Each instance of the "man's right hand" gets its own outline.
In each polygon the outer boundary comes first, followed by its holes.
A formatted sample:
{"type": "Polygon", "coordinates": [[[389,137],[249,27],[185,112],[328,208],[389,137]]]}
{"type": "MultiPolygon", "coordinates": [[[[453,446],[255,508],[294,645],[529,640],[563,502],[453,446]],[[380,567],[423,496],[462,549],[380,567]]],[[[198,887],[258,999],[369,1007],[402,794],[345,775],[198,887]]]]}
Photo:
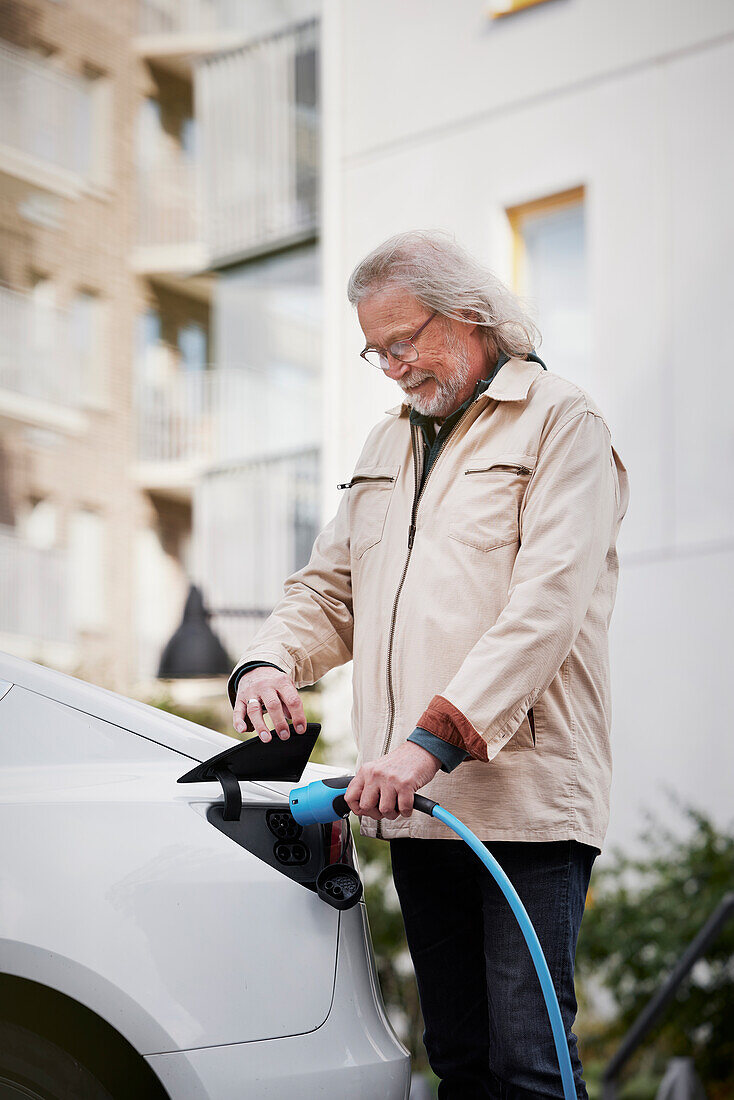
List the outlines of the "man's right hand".
{"type": "Polygon", "coordinates": [[[265,723],[263,708],[271,715],[275,732],[284,740],[290,737],[289,720],[299,734],[305,732],[306,720],[303,705],[293,680],[285,673],[270,666],[260,666],[243,675],[238,681],[236,701],[233,711],[233,727],[240,733],[252,728],[265,743],[272,739],[272,733],[265,723]]]}

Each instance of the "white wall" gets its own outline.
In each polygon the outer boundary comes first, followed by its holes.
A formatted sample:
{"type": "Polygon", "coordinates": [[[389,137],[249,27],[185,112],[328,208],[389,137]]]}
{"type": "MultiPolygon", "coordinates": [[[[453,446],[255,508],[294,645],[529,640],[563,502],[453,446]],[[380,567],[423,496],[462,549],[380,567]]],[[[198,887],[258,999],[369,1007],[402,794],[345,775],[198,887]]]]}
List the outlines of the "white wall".
{"type": "MultiPolygon", "coordinates": [[[[631,503],[620,534],[621,578],[611,637],[614,693],[615,776],[609,842],[629,842],[642,824],[642,810],[663,806],[663,783],[726,821],[733,815],[727,780],[734,772],[724,693],[734,651],[727,620],[734,560],[734,516],[731,352],[723,329],[734,294],[733,146],[729,136],[734,73],[734,6],[720,1],[694,7],[680,0],[555,0],[498,21],[486,20],[482,4],[443,0],[432,4],[327,0],[324,15],[324,230],[327,424],[340,423],[343,432],[325,443],[326,516],[336,507],[335,482],[348,473],[367,429],[402,396],[396,386],[359,363],[361,333],[344,294],[349,271],[364,254],[392,232],[417,227],[449,229],[503,278],[510,280],[511,242],[505,207],[584,184],[593,356],[579,381],[603,408],[631,482],[631,503]]],[[[570,378],[562,362],[548,362],[549,369],[570,378]]]]}

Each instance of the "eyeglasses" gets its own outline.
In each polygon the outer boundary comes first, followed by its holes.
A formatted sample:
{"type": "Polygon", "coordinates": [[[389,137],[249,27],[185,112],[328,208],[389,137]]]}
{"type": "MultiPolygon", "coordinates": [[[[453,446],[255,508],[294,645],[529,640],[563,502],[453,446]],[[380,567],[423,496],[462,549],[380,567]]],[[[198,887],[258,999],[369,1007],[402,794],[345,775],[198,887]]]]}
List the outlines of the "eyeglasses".
{"type": "Polygon", "coordinates": [[[386,351],[380,348],[365,348],[359,355],[371,365],[386,371],[390,369],[388,355],[401,362],[408,363],[416,361],[419,357],[419,353],[413,343],[438,313],[434,311],[429,317],[408,340],[398,341],[392,344],[386,351]]]}

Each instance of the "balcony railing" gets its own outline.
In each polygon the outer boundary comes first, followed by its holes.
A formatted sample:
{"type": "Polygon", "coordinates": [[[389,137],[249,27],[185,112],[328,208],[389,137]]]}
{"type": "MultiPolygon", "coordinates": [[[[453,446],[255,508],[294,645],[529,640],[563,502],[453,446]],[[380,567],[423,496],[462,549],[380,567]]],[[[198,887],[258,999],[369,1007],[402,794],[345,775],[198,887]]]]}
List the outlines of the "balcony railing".
{"type": "Polygon", "coordinates": [[[92,164],[92,99],[87,82],[82,78],[59,71],[49,64],[15,48],[0,44],[0,145],[27,159],[83,177],[90,175],[92,164]]]}
{"type": "Polygon", "coordinates": [[[0,633],[20,636],[39,641],[68,642],[72,640],[69,601],[69,582],[67,552],[62,548],[40,548],[29,544],[10,527],[0,524],[0,633]]]}
{"type": "Polygon", "coordinates": [[[182,156],[178,159],[170,159],[146,168],[139,168],[137,175],[137,243],[142,246],[162,247],[201,244],[202,235],[196,164],[193,160],[187,160],[182,156]]]}
{"type": "Polygon", "coordinates": [[[263,621],[281,597],[285,578],[307,563],[320,525],[320,451],[316,448],[305,448],[213,469],[197,483],[193,504],[193,539],[194,561],[208,608],[212,613],[212,624],[234,661],[248,644],[263,621]]]}
{"type": "Polygon", "coordinates": [[[80,398],[81,375],[78,358],[72,354],[69,316],[66,311],[37,303],[28,294],[0,286],[0,391],[8,390],[23,396],[67,406],[76,406],[80,398]]]}
{"type": "Polygon", "coordinates": [[[225,30],[240,30],[247,15],[242,0],[141,0],[139,7],[139,33],[143,35],[190,35],[209,34],[225,30]]]}
{"type": "Polygon", "coordinates": [[[207,59],[197,67],[195,78],[202,151],[201,163],[205,242],[212,260],[222,262],[280,244],[307,238],[316,232],[319,218],[318,201],[319,193],[318,22],[312,21],[207,59]]]}
{"type": "Polygon", "coordinates": [[[286,384],[280,385],[269,371],[244,368],[217,368],[199,371],[179,371],[166,380],[138,382],[136,402],[138,434],[137,447],[138,461],[160,467],[178,465],[188,469],[230,461],[273,450],[273,438],[288,441],[289,448],[309,445],[318,438],[319,424],[318,388],[311,378],[305,377],[300,385],[291,375],[286,384]]]}

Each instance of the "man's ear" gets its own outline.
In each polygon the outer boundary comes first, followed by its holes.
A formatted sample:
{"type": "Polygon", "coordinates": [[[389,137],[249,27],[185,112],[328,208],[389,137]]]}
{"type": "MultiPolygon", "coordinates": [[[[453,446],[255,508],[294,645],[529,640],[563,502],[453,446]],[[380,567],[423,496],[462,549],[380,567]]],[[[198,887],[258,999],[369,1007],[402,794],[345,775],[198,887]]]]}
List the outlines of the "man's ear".
{"type": "Polygon", "coordinates": [[[471,333],[476,329],[477,325],[482,319],[477,311],[469,309],[465,309],[460,311],[461,316],[467,324],[466,329],[467,333],[471,333]]]}

